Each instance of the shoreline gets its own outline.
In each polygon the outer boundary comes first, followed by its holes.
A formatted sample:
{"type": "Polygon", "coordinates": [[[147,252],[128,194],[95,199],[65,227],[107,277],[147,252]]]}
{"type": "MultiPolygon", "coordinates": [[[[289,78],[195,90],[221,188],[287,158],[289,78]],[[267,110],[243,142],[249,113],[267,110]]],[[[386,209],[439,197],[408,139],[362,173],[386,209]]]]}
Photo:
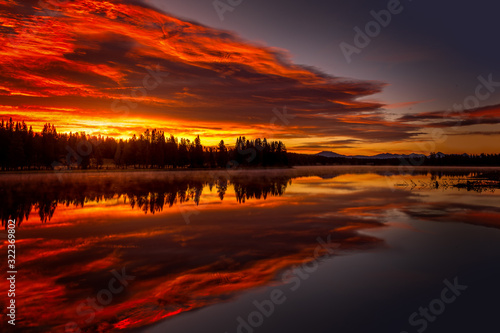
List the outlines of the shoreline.
{"type": "Polygon", "coordinates": [[[165,169],[153,168],[149,169],[143,168],[135,168],[123,169],[119,168],[105,169],[88,169],[84,170],[80,169],[62,170],[27,170],[5,171],[0,171],[0,176],[5,175],[51,175],[90,174],[101,174],[140,173],[168,173],[201,172],[230,173],[237,173],[243,171],[249,172],[258,171],[275,171],[280,170],[289,171],[294,170],[298,171],[303,170],[324,170],[328,169],[333,170],[350,170],[356,174],[356,170],[365,169],[376,171],[390,170],[396,170],[404,174],[411,174],[412,170],[451,170],[455,171],[466,170],[482,171],[491,170],[500,170],[500,166],[416,166],[386,165],[311,165],[301,165],[297,166],[263,167],[248,167],[226,168],[177,168],[165,169]]]}

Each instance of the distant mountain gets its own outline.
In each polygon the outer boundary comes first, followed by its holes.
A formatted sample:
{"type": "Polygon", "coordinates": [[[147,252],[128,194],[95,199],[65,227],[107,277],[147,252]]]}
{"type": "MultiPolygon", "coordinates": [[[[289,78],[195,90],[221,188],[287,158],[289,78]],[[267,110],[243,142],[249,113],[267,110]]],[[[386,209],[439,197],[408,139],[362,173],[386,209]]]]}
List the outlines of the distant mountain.
{"type": "Polygon", "coordinates": [[[348,156],[338,154],[330,151],[322,151],[322,152],[315,154],[315,155],[327,157],[346,157],[348,156]]]}
{"type": "MultiPolygon", "coordinates": [[[[441,152],[439,152],[435,154],[435,157],[438,158],[442,158],[446,156],[447,155],[441,152]]],[[[466,153],[465,155],[467,155],[466,153]]]]}
{"type": "Polygon", "coordinates": [[[407,158],[418,158],[427,157],[426,155],[422,154],[414,154],[416,153],[408,154],[396,154],[386,153],[378,154],[373,156],[357,155],[351,156],[338,154],[334,152],[328,151],[323,151],[314,155],[335,158],[346,158],[369,159],[384,159],[407,158]]]}

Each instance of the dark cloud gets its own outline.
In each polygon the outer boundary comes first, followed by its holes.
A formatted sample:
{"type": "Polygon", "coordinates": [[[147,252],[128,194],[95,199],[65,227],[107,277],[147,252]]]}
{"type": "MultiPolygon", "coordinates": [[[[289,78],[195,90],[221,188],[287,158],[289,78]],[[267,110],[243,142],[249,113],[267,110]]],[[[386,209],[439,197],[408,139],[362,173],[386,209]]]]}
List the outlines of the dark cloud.
{"type": "Polygon", "coordinates": [[[440,127],[447,128],[445,127],[467,126],[481,124],[500,124],[500,104],[496,104],[473,109],[457,111],[453,110],[427,112],[402,116],[397,120],[404,123],[423,122],[425,127],[440,127]]]}
{"type": "MultiPolygon", "coordinates": [[[[246,41],[231,32],[213,29],[197,23],[179,19],[159,11],[142,1],[111,1],[90,8],[84,1],[75,0],[56,9],[63,15],[51,16],[41,23],[33,20],[33,13],[19,12],[15,17],[1,16],[24,38],[11,45],[11,55],[0,62],[3,97],[2,105],[20,107],[49,105],[87,110],[88,115],[78,114],[79,118],[109,117],[111,122],[116,116],[111,107],[112,103],[125,98],[135,105],[127,113],[128,117],[170,120],[184,123],[186,128],[205,128],[212,131],[232,125],[241,128],[259,128],[275,137],[332,136],[347,136],[371,142],[383,142],[408,139],[414,136],[419,127],[394,121],[388,121],[382,103],[359,100],[381,92],[386,83],[374,81],[346,79],[327,74],[314,67],[294,64],[290,55],[282,51],[246,41]],[[145,78],[151,77],[151,68],[163,75],[155,89],[144,89],[145,78]],[[273,109],[286,107],[295,117],[285,122],[273,113],[273,109]],[[35,27],[31,30],[23,30],[21,26],[27,22],[35,27]],[[282,126],[274,132],[273,124],[282,126]]],[[[350,147],[352,142],[338,142],[339,147],[350,147]]]]}
{"type": "Polygon", "coordinates": [[[469,131],[469,132],[451,133],[446,135],[458,136],[467,135],[481,135],[485,136],[500,135],[500,131],[469,131]]]}

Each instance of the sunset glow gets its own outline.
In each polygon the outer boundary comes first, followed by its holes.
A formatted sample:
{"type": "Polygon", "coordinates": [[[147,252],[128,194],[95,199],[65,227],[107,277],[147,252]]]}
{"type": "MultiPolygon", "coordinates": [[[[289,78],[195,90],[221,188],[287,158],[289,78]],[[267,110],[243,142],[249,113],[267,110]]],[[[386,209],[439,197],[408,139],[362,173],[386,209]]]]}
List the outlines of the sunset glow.
{"type": "MultiPolygon", "coordinates": [[[[388,83],[340,78],[309,67],[294,64],[288,51],[245,41],[232,32],[219,30],[177,18],[139,1],[130,2],[81,0],[65,2],[53,1],[26,4],[19,1],[1,0],[0,5],[1,32],[0,37],[0,118],[26,121],[38,132],[46,122],[54,123],[60,132],[84,132],[88,134],[127,138],[148,128],[159,128],[170,134],[191,139],[198,135],[204,137],[204,144],[215,145],[221,138],[232,143],[238,135],[257,136],[286,140],[290,151],[311,152],[329,149],[349,154],[378,153],[391,149],[395,152],[408,152],[417,150],[416,142],[431,140],[424,132],[428,126],[449,127],[451,121],[434,124],[426,122],[429,115],[440,117],[443,113],[439,111],[393,118],[387,110],[414,104],[414,102],[392,104],[375,100],[372,96],[382,91],[388,83]],[[348,145],[335,143],[343,140],[350,140],[348,145]]],[[[498,106],[466,112],[466,120],[487,119],[487,124],[496,124],[500,117],[498,106]]],[[[458,146],[448,144],[447,151],[458,152],[458,146]]],[[[479,132],[488,131],[482,124],[479,132]]]]}

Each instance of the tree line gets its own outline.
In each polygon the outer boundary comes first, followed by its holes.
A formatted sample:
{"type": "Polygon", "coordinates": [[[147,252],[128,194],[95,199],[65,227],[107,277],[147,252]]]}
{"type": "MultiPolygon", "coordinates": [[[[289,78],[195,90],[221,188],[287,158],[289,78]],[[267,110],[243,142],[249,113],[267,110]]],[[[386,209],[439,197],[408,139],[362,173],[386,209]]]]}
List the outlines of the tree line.
{"type": "Polygon", "coordinates": [[[0,169],[5,170],[92,169],[115,167],[120,168],[220,168],[244,166],[252,167],[287,166],[288,162],[286,146],[280,141],[269,141],[258,138],[253,140],[247,139],[243,136],[238,137],[234,147],[227,147],[222,139],[216,147],[203,146],[199,135],[193,140],[166,135],[161,129],[147,129],[140,135],[133,135],[130,139],[124,140],[101,136],[93,136],[83,133],[58,133],[56,127],[49,123],[45,124],[40,133],[35,133],[32,128],[24,122],[13,122],[12,118],[6,122],[2,121],[0,125],[0,169]]]}
{"type": "Polygon", "coordinates": [[[199,136],[192,140],[167,135],[162,131],[157,129],[147,130],[126,140],[100,136],[93,136],[83,133],[58,133],[56,127],[47,122],[40,133],[36,133],[24,122],[14,122],[10,119],[0,123],[0,170],[11,170],[96,169],[105,168],[213,168],[262,167],[301,165],[402,165],[415,166],[419,165],[436,166],[500,166],[500,154],[487,154],[439,155],[434,153],[416,160],[401,158],[382,159],[331,157],[293,153],[288,153],[285,145],[280,141],[269,141],[259,138],[250,140],[242,136],[237,138],[234,146],[228,147],[222,139],[217,146],[203,146],[199,136]]]}
{"type": "Polygon", "coordinates": [[[340,157],[328,157],[317,155],[312,155],[292,153],[287,154],[289,164],[294,166],[317,165],[363,165],[386,166],[399,166],[410,170],[417,166],[500,166],[500,154],[448,154],[444,156],[440,156],[435,153],[429,155],[416,158],[403,157],[382,159],[378,158],[362,158],[340,157]]]}

